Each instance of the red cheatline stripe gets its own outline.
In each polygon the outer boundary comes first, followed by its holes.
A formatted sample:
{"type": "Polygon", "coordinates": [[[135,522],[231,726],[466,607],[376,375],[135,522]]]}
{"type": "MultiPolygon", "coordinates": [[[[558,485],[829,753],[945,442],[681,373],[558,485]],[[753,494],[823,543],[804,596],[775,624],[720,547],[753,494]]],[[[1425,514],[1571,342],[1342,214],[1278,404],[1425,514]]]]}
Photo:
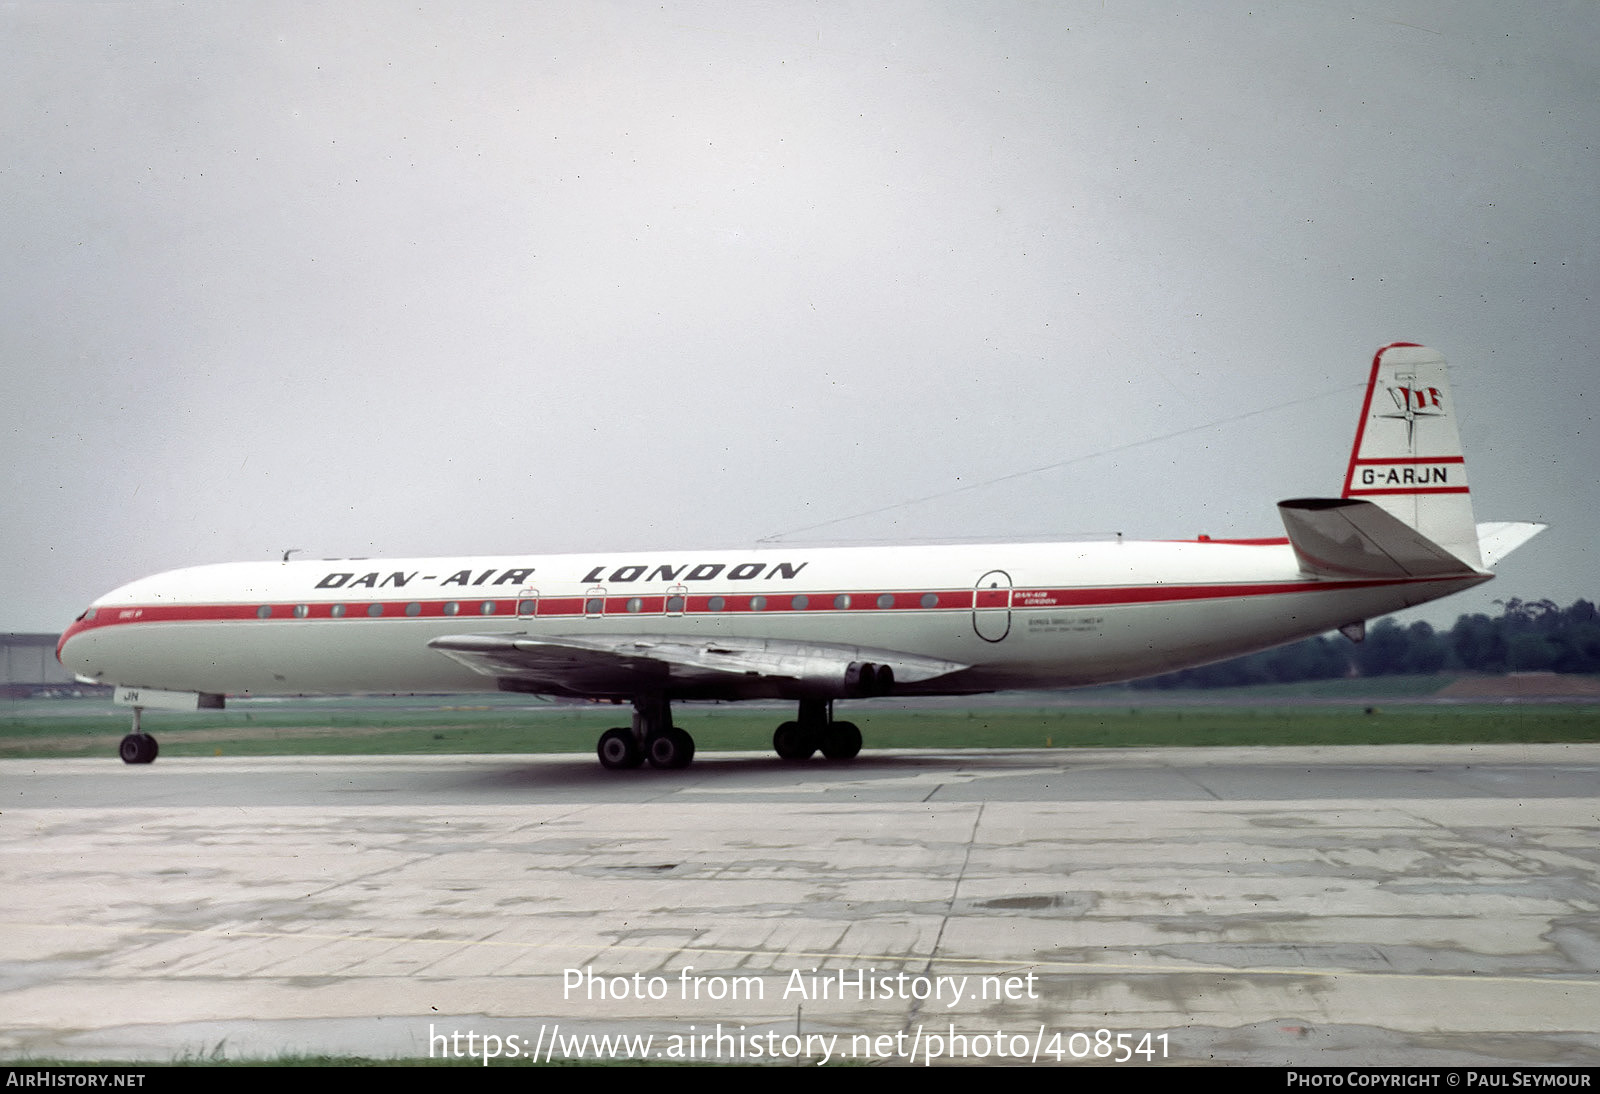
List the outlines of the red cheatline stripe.
{"type": "Polygon", "coordinates": [[[1286,537],[1230,538],[1217,538],[1203,535],[1193,539],[1164,541],[1164,542],[1254,546],[1280,546],[1289,544],[1290,540],[1286,537]]]}
{"type": "Polygon", "coordinates": [[[1422,580],[1435,581],[1441,578],[1372,578],[1334,582],[1318,581],[1267,583],[1252,585],[1172,585],[1137,587],[1082,588],[1059,590],[1019,590],[1014,594],[1012,608],[1022,610],[1038,607],[1121,606],[1189,600],[1236,598],[1378,587],[1411,583],[1422,580]]]}
{"type": "MultiPolygon", "coordinates": [[[[1104,607],[1323,592],[1464,579],[1475,575],[1457,577],[1383,578],[1333,581],[1093,587],[1052,589],[960,590],[898,592],[862,591],[767,595],[763,607],[755,607],[758,595],[721,596],[698,594],[685,597],[684,614],[894,611],[898,612],[1042,609],[1068,607],[1104,607]],[[934,603],[924,608],[922,599],[932,595],[934,603]]],[[[509,621],[519,618],[519,600],[498,599],[447,601],[380,601],[324,602],[304,605],[272,603],[270,615],[262,616],[260,604],[156,605],[98,609],[95,618],[76,621],[62,637],[62,643],[77,633],[101,627],[137,623],[247,621],[266,619],[274,621],[452,618],[468,629],[479,620],[509,621]],[[379,616],[367,614],[374,604],[383,607],[379,616]],[[342,615],[333,614],[339,605],[345,609],[342,615]]],[[[668,597],[654,595],[637,597],[604,597],[604,617],[659,616],[668,612],[668,597]],[[637,598],[638,610],[630,613],[627,605],[637,598]]],[[[538,599],[520,618],[583,618],[589,597],[551,597],[538,599]]]]}

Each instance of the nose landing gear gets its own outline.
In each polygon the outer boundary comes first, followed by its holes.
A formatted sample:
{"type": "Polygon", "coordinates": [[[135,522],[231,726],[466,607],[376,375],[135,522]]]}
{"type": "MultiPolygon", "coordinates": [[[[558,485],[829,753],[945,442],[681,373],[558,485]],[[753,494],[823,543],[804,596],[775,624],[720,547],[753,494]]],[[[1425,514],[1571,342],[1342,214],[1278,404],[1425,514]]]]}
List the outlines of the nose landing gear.
{"type": "Polygon", "coordinates": [[[156,739],[143,731],[141,724],[142,707],[134,706],[133,711],[133,722],[132,731],[122,739],[119,745],[119,755],[123,762],[129,764],[149,764],[157,758],[159,748],[156,739]]]}

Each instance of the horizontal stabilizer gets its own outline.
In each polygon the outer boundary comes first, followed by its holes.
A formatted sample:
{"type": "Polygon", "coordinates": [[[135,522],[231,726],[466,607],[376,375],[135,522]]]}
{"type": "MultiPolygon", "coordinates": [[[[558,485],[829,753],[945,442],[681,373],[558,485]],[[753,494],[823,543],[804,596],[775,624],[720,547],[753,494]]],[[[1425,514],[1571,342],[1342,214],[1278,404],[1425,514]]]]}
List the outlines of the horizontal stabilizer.
{"type": "Polygon", "coordinates": [[[1530,522],[1489,522],[1476,525],[1484,567],[1491,569],[1507,556],[1547,528],[1545,524],[1530,522]]]}
{"type": "Polygon", "coordinates": [[[1398,578],[1409,577],[1439,577],[1477,573],[1475,569],[1372,502],[1352,499],[1312,499],[1291,499],[1279,503],[1280,514],[1302,571],[1308,575],[1339,578],[1362,577],[1398,578]]]}

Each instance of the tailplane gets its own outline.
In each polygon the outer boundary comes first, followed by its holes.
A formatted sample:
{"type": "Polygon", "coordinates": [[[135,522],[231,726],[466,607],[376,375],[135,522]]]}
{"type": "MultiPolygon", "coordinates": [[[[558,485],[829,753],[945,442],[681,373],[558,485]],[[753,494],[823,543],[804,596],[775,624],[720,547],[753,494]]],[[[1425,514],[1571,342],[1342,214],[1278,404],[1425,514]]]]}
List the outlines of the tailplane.
{"type": "Polygon", "coordinates": [[[1399,579],[1408,578],[1450,578],[1476,575],[1479,571],[1371,501],[1352,499],[1293,499],[1279,503],[1280,514],[1302,572],[1319,577],[1399,579]]]}
{"type": "Polygon", "coordinates": [[[1545,529],[1547,525],[1534,522],[1489,522],[1479,524],[1477,529],[1483,565],[1490,569],[1495,568],[1501,560],[1545,529]]]}
{"type": "Polygon", "coordinates": [[[1473,570],[1484,566],[1444,358],[1436,351],[1410,343],[1394,343],[1379,350],[1375,357],[1342,493],[1343,498],[1371,502],[1473,570]]]}

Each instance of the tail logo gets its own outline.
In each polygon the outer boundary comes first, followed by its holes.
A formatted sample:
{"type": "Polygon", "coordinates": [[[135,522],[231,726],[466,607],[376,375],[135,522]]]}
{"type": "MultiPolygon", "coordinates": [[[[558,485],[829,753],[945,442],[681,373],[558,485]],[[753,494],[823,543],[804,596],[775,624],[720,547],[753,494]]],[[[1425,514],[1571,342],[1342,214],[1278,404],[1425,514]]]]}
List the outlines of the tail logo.
{"type": "Polygon", "coordinates": [[[1397,376],[1396,380],[1402,382],[1387,388],[1388,393],[1396,408],[1396,412],[1376,415],[1385,419],[1402,420],[1407,424],[1407,448],[1415,451],[1415,432],[1417,420],[1421,418],[1444,417],[1446,413],[1443,407],[1442,393],[1438,387],[1415,387],[1415,376],[1397,376]]]}

